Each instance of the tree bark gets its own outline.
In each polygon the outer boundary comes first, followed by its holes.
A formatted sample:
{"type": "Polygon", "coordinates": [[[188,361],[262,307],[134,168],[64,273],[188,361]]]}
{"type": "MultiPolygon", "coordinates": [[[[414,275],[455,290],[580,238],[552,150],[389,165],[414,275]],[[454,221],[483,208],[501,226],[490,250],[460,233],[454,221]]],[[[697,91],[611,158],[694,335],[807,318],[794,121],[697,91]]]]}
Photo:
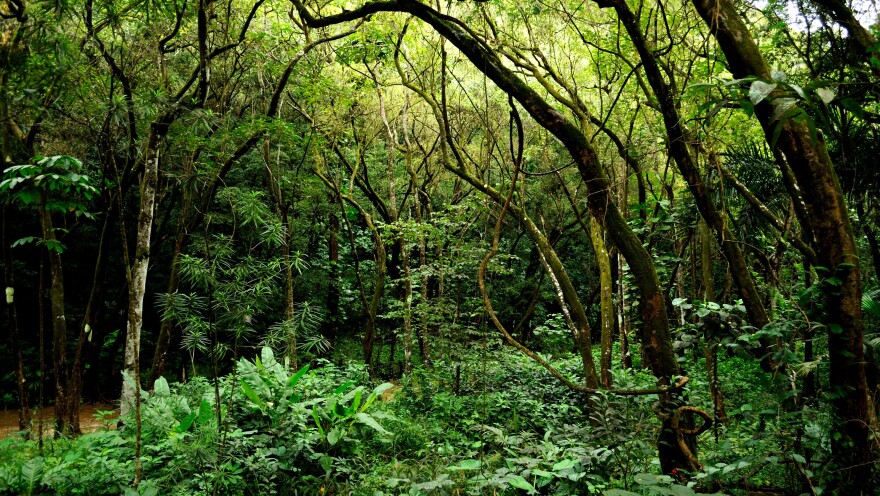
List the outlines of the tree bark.
{"type": "MultiPolygon", "coordinates": [[[[53,370],[55,377],[55,402],[56,434],[67,434],[72,433],[72,425],[68,424],[69,409],[73,407],[74,399],[70,397],[68,389],[69,372],[67,365],[67,329],[66,324],[64,284],[62,262],[60,253],[53,245],[58,242],[50,214],[46,209],[45,193],[41,193],[39,212],[44,240],[49,246],[48,252],[51,282],[50,289],[50,303],[52,319],[53,339],[52,343],[53,365],[53,370]]],[[[75,398],[77,411],[79,398],[75,398]]]]}
{"type": "Polygon", "coordinates": [[[601,227],[595,219],[590,217],[590,235],[599,270],[600,298],[601,344],[600,365],[601,383],[604,388],[611,388],[612,384],[611,371],[613,334],[614,328],[613,322],[614,318],[610,261],[609,256],[602,235],[601,227]]]}
{"type": "Polygon", "coordinates": [[[129,377],[123,381],[120,410],[122,416],[126,416],[135,405],[136,397],[140,389],[140,378],[135,372],[139,372],[140,342],[143,318],[143,303],[146,291],[146,281],[149,269],[151,236],[152,232],[159,167],[159,144],[168,126],[153,123],[147,146],[140,192],[140,201],[134,257],[131,268],[131,284],[129,288],[128,317],[123,365],[123,373],[129,377]]]}

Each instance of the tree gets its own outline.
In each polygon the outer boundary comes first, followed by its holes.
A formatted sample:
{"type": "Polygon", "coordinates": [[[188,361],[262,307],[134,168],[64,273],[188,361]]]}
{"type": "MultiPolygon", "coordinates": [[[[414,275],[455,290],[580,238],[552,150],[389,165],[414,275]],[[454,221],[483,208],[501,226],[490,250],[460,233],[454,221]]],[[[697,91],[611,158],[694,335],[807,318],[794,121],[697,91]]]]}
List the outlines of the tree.
{"type": "MultiPolygon", "coordinates": [[[[672,348],[663,296],[652,260],[610,197],[608,182],[599,166],[597,153],[577,125],[573,124],[544,100],[529,86],[503,65],[497,54],[476,38],[464,23],[422,4],[408,0],[393,0],[367,3],[355,10],[330,16],[314,17],[300,1],[293,1],[301,17],[307,23],[315,28],[356,20],[377,12],[394,11],[412,14],[428,24],[460,50],[470,61],[502,90],[518,101],[535,120],[553,134],[569,151],[591,193],[589,202],[593,215],[601,221],[608,234],[629,263],[640,291],[643,326],[640,331],[644,360],[662,385],[669,386],[679,370],[672,348]]],[[[672,415],[670,410],[658,443],[664,472],[697,470],[693,458],[680,449],[671,422],[672,415]]],[[[665,406],[679,406],[675,400],[665,406]]]]}
{"type": "MultiPolygon", "coordinates": [[[[832,402],[838,418],[833,452],[850,475],[843,478],[847,492],[867,494],[876,453],[875,445],[870,440],[870,433],[877,425],[875,409],[869,396],[865,368],[863,333],[864,327],[861,312],[861,284],[857,246],[853,237],[847,208],[831,161],[822,138],[811,132],[809,123],[796,117],[796,106],[780,119],[774,118],[774,105],[772,94],[755,105],[755,114],[771,147],[778,146],[792,170],[802,193],[808,216],[806,220],[816,237],[815,251],[825,273],[827,325],[829,342],[831,383],[839,388],[832,402]]],[[[715,2],[694,0],[693,4],[711,31],[726,58],[731,72],[735,78],[757,77],[761,82],[773,81],[773,75],[746,25],[732,3],[726,0],[715,2]]]]}
{"type": "MultiPolygon", "coordinates": [[[[83,164],[78,160],[69,156],[37,157],[34,164],[8,167],[0,184],[0,191],[8,192],[15,199],[27,205],[36,205],[42,230],[42,239],[22,239],[15,243],[38,242],[47,249],[50,267],[51,285],[50,293],[53,337],[52,344],[53,366],[55,386],[56,433],[79,432],[79,394],[71,394],[71,390],[80,391],[79,387],[74,388],[70,380],[71,374],[68,366],[64,274],[61,255],[65,248],[58,236],[52,213],[70,214],[94,219],[86,204],[98,191],[92,179],[83,173],[83,164]]],[[[86,337],[80,334],[80,341],[86,337]]]]}

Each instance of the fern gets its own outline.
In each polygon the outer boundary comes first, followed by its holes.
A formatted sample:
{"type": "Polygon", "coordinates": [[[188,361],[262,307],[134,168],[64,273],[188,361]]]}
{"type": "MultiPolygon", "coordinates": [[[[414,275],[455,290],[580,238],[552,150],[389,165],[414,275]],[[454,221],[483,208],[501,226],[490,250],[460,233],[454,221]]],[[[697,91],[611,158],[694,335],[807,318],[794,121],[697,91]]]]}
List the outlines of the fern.
{"type": "Polygon", "coordinates": [[[296,337],[298,351],[309,353],[323,354],[330,350],[332,344],[319,332],[326,313],[324,309],[307,301],[295,304],[294,309],[294,319],[285,320],[272,325],[264,339],[262,345],[271,347],[280,352],[285,352],[292,341],[292,337],[296,337]]]}
{"type": "Polygon", "coordinates": [[[866,289],[863,291],[861,305],[863,313],[880,318],[880,285],[872,288],[866,289]]]}

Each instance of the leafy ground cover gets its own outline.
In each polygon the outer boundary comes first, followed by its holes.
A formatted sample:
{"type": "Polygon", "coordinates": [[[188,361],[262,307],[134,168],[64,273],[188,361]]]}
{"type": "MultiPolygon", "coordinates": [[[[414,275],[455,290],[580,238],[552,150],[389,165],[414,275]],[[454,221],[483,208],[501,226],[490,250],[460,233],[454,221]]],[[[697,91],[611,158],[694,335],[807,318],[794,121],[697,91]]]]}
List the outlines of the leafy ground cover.
{"type": "MultiPolygon", "coordinates": [[[[746,481],[755,488],[763,482],[799,492],[810,453],[827,452],[826,420],[809,410],[784,412],[760,384],[741,383],[752,363],[735,357],[722,361],[719,377],[730,407],[729,422],[701,438],[703,471],[687,483],[658,475],[654,440],[659,428],[650,396],[594,395],[591,399],[565,389],[531,361],[504,349],[486,346],[467,363],[436,362],[434,371],[419,369],[395,384],[371,382],[360,364],[337,365],[325,360],[293,372],[266,347],[257,357],[239,360],[234,372],[213,383],[202,377],[177,385],[160,378],[153,392],[142,396],[143,476],[139,494],[603,494],[609,496],[650,494],[741,493],[746,481]]],[[[0,441],[0,492],[18,494],[135,494],[130,485],[135,469],[135,424],[131,418],[118,430],[101,430],[78,437],[47,440],[41,448],[36,441],[12,437],[0,441]]],[[[628,371],[614,376],[620,387],[644,387],[653,383],[650,375],[628,371]]],[[[706,398],[706,379],[696,372],[689,383],[692,398],[706,398]]],[[[578,367],[574,356],[557,359],[556,365],[570,372],[578,367]]]]}

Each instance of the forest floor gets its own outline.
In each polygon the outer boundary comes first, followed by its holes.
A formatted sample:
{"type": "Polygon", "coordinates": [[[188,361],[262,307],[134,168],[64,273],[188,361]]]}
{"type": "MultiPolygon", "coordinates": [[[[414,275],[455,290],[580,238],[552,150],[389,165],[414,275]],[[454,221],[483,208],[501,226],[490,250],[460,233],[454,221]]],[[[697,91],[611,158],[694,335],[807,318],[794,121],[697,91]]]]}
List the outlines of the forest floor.
{"type": "MultiPolygon", "coordinates": [[[[115,420],[118,415],[117,406],[111,403],[92,403],[80,405],[80,420],[81,430],[85,433],[92,432],[104,428],[115,428],[115,420]],[[110,423],[95,415],[99,412],[114,411],[107,419],[110,423]]],[[[5,409],[0,411],[0,440],[18,432],[18,409],[5,409]]],[[[54,416],[54,406],[48,406],[43,409],[44,436],[50,436],[55,433],[49,427],[54,416]]],[[[39,412],[35,407],[32,411],[32,419],[35,430],[39,420],[39,412]]]]}

